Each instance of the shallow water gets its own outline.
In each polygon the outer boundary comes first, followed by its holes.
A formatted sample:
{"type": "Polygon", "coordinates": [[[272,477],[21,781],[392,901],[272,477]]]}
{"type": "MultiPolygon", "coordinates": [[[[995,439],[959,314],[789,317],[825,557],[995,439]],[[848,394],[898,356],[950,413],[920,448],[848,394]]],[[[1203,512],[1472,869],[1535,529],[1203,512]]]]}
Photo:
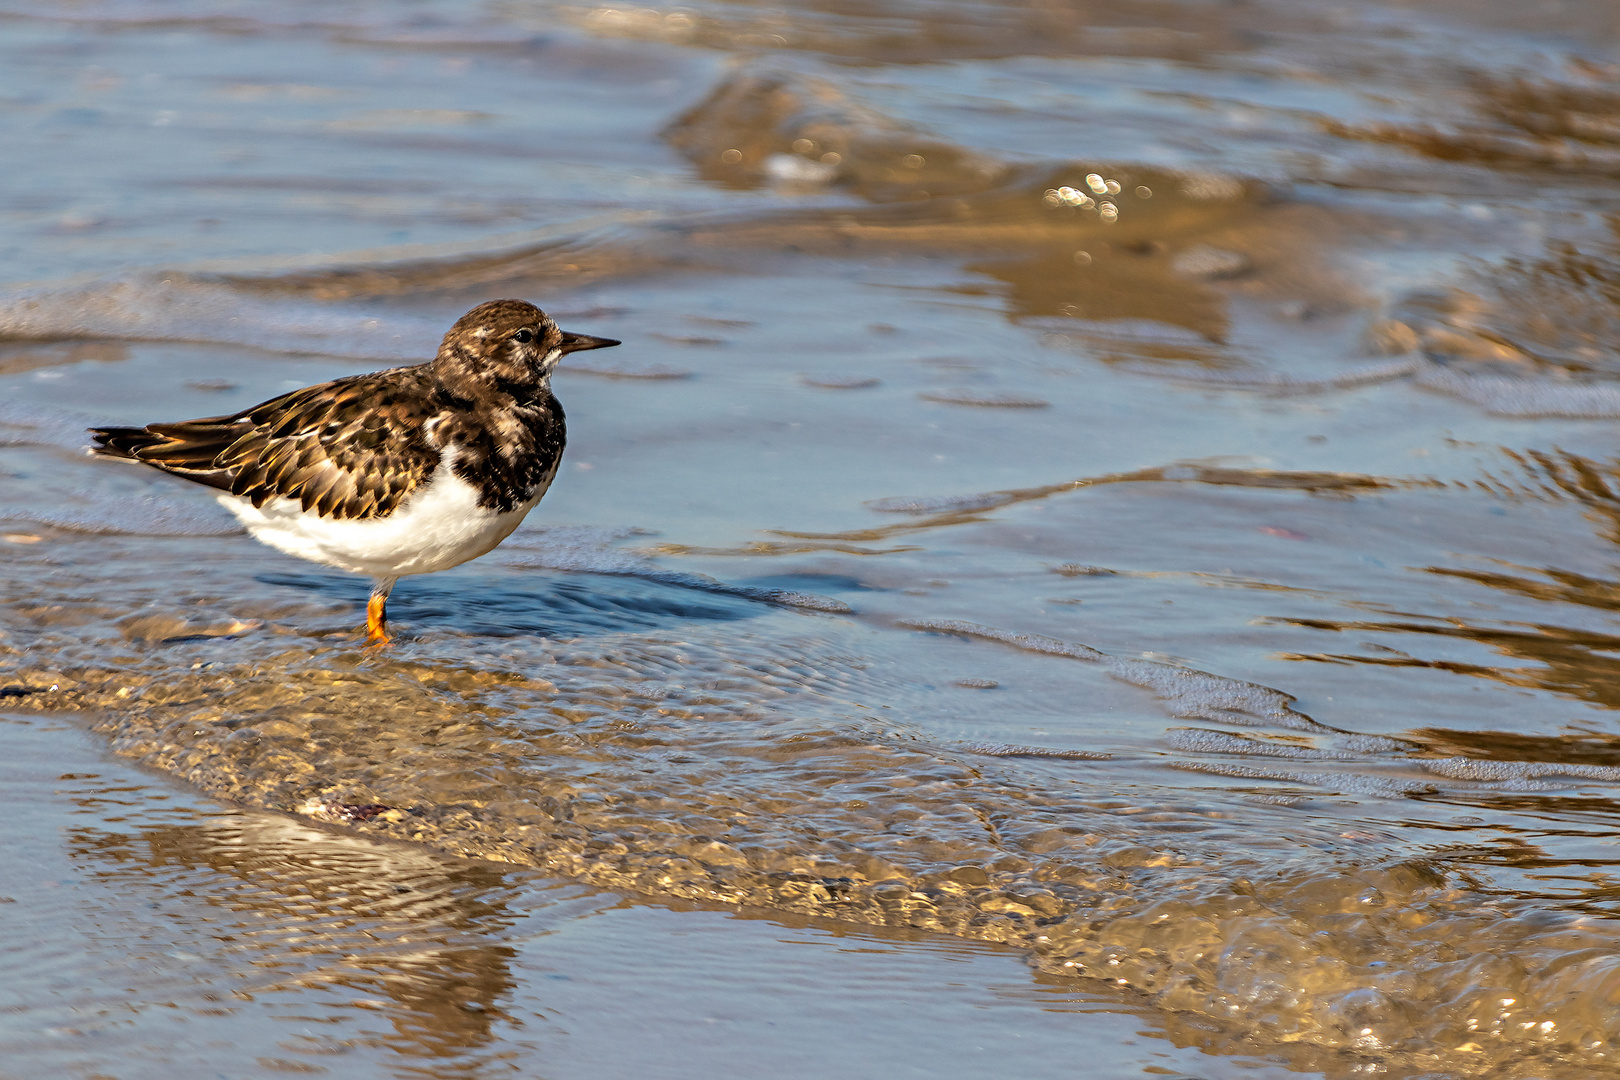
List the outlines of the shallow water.
{"type": "MultiPolygon", "coordinates": [[[[1614,873],[1616,652],[1620,260],[1610,222],[1620,161],[1620,22],[1606,5],[1083,3],[1064,5],[692,5],[681,8],[284,6],[278,14],[157,3],[5,8],[0,113],[32,167],[7,185],[0,239],[14,281],[0,293],[0,681],[15,716],[74,718],[123,755],[234,804],[230,843],[275,852],[293,840],[478,884],[540,924],[588,913],[592,947],[665,971],[694,1008],[735,1009],[751,1053],[772,1046],[734,974],[658,937],[704,933],[767,987],[808,978],[766,940],[787,926],[882,940],[883,961],[826,961],[829,979],[903,977],[935,999],[951,981],[933,956],[1024,957],[1030,966],[980,1029],[1032,1049],[1024,1071],[1050,1076],[1076,1048],[1119,1072],[1540,1077],[1605,1074],[1620,1051],[1614,873]],[[462,309],[496,294],[533,297],[569,328],[625,340],[558,373],[573,436],[560,480],[526,527],[484,561],[400,585],[391,607],[403,640],[376,656],[355,639],[366,583],[260,548],[198,489],[81,455],[83,426],[229,412],[296,386],[423,355],[462,309]],[[1128,1013],[1164,1037],[1103,1058],[1128,1013]]],[[[873,987],[795,1027],[821,1068],[862,1069],[835,1038],[854,1002],[940,1052],[929,1069],[966,1071],[958,1019],[873,987]]],[[[460,1070],[545,1068],[526,1035],[507,1032],[446,1056],[460,1070]]],[[[486,1010],[534,1001],[548,969],[524,951],[481,984],[486,1010]]],[[[749,1072],[648,996],[621,1006],[678,1030],[708,1071],[749,1072]]],[[[411,1015],[452,1008],[459,962],[436,953],[416,969],[438,986],[411,1015]]],[[[42,1071],[82,1068],[21,1015],[17,1033],[42,1071]]],[[[419,1044],[365,1044],[365,1067],[407,1076],[419,1044]]],[[[155,1069],[150,1028],[96,1036],[155,1069]]],[[[437,912],[401,914],[386,934],[447,934],[437,912]]],[[[107,923],[106,954],[133,964],[140,936],[107,923]]],[[[497,915],[469,931],[488,949],[513,949],[497,915]]],[[[342,932],[317,919],[308,940],[342,952],[342,932]]],[[[193,891],[227,904],[231,883],[211,876],[193,891]]],[[[557,1075],[607,1067],[578,1048],[557,1075]]],[[[164,998],[158,974],[120,1007],[164,998]]]]}
{"type": "MultiPolygon", "coordinates": [[[[1055,1076],[1084,1053],[1090,1076],[1186,1075],[1203,1067],[1201,1051],[1128,996],[1029,975],[1015,951],[941,935],[612,895],[516,869],[343,835],[269,812],[225,808],[115,760],[72,724],[6,716],[8,813],[19,828],[10,855],[32,869],[6,885],[8,983],[0,1035],[6,1077],[112,1075],[122,1077],[348,1075],[581,1077],[643,1073],[674,1077],[853,1074],[941,1075],[971,1066],[1055,1076]],[[892,1023],[896,1013],[927,1040],[907,1039],[892,1023]]],[[[1241,1075],[1279,1080],[1289,1072],[1245,1056],[1241,1075]]]]}

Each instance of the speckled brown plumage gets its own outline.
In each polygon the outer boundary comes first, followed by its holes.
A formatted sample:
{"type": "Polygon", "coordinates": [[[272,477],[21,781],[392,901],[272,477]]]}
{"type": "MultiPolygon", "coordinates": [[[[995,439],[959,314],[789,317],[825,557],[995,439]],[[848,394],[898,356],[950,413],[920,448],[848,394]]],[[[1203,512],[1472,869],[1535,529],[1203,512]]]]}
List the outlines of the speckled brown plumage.
{"type": "Polygon", "coordinates": [[[305,512],[339,520],[384,518],[429,480],[451,448],[454,474],[479,489],[479,507],[505,512],[526,502],[556,470],[566,439],[564,411],[550,390],[549,376],[562,354],[617,344],[614,340],[564,333],[539,308],[520,300],[500,300],[479,305],[460,319],[446,335],[435,359],[429,363],[340,379],[288,393],[232,415],[130,428],[92,429],[96,454],[133,459],[170,473],[250,500],[256,508],[275,498],[297,499],[305,512]]]}

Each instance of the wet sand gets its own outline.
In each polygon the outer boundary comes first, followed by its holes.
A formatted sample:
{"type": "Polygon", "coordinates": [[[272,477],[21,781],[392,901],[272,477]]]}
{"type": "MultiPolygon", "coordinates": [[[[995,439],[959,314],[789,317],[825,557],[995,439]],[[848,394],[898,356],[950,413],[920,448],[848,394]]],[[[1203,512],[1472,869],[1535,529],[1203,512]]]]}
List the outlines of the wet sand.
{"type": "MultiPolygon", "coordinates": [[[[444,1070],[669,1071],[661,1046],[710,1075],[808,1063],[868,1075],[914,1067],[963,1076],[992,1031],[1038,1076],[1085,1061],[1118,1074],[1583,1077],[1613,1072],[1614,1036],[1615,630],[1620,260],[1610,223],[1620,110],[1613,13],[1577,3],[1531,19],[1513,5],[926,5],[784,11],[718,3],[667,11],[560,7],[288,9],[281,22],[160,6],[8,11],[6,115],[41,165],[11,185],[0,240],[13,268],[0,300],[0,673],[18,735],[19,791],[54,774],[33,764],[102,747],[152,772],[101,762],[199,820],[197,904],[231,907],[242,873],[316,954],[345,955],[353,913],[309,909],[306,893],[372,897],[360,884],[316,884],[276,867],[335,862],[424,877],[466,909],[402,912],[375,936],[435,942],[386,1011],[399,1037],[343,1034],[382,1076],[443,1049],[444,1070]],[[400,585],[390,606],[403,640],[379,656],[356,639],[367,583],[268,552],[195,488],[82,455],[84,426],[224,413],[306,383],[424,357],[456,314],[497,294],[534,298],[570,328],[627,342],[558,372],[571,438],[561,477],[529,524],[483,561],[400,585]],[[598,989],[559,1005],[526,929],[577,925],[573,973],[598,989]],[[592,955],[667,974],[667,984],[597,979],[592,955]],[[486,1019],[561,1015],[560,1043],[486,1019]],[[739,1025],[722,1049],[697,1014],[739,1025]],[[484,1041],[455,1043],[469,1002],[484,1041]],[[953,978],[967,962],[1007,973],[953,978]]],[[[317,964],[215,1024],[244,1044],[327,991],[317,964]]],[[[38,1035],[106,1002],[72,998],[10,1033],[44,1071],[103,1067],[38,1035]]],[[[120,1070],[172,1068],[145,1029],[96,1029],[120,1070]]],[[[37,925],[4,947],[73,953],[77,925],[41,900],[37,925]]],[[[138,966],[147,931],[111,920],[99,962],[138,966]]],[[[44,810],[17,834],[57,863],[75,858],[44,810]]],[[[156,1017],[166,977],[133,979],[117,1007],[156,1017]]],[[[172,888],[148,858],[118,895],[172,888]]]]}

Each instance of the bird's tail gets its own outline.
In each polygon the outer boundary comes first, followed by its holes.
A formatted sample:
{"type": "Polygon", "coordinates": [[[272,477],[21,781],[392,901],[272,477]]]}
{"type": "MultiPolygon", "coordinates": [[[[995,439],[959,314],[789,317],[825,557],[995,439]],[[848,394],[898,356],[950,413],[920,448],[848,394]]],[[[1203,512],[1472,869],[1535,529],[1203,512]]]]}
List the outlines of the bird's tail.
{"type": "Polygon", "coordinates": [[[145,428],[125,427],[89,428],[94,446],[90,447],[93,454],[111,457],[138,460],[138,451],[167,441],[164,437],[145,428]]]}

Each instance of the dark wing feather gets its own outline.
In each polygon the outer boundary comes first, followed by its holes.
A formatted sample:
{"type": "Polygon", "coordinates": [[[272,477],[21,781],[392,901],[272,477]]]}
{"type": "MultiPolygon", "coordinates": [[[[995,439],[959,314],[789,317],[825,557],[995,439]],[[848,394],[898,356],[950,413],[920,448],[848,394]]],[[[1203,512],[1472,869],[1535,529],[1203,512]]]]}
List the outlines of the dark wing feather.
{"type": "Polygon", "coordinates": [[[92,429],[95,453],[140,461],[170,473],[250,499],[257,507],[278,496],[299,500],[304,510],[339,519],[384,518],[430,477],[441,455],[429,442],[423,425],[441,410],[428,377],[406,368],[334,381],[294,391],[233,415],[133,428],[92,429]]]}

